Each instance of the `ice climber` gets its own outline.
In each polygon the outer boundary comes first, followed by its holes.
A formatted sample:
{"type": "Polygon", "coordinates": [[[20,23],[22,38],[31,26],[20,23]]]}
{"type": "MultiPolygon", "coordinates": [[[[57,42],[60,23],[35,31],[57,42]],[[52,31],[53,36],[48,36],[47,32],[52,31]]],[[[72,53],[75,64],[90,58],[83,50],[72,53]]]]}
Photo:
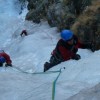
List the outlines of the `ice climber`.
{"type": "Polygon", "coordinates": [[[2,67],[5,62],[5,66],[8,67],[6,66],[11,66],[12,68],[12,60],[11,60],[9,55],[8,54],[3,51],[5,50],[0,50],[0,67],[2,67]]]}
{"type": "Polygon", "coordinates": [[[51,58],[50,58],[49,62],[45,62],[44,67],[44,72],[48,70],[54,66],[61,63],[62,62],[72,59],[77,60],[81,59],[81,57],[78,53],[77,55],[78,49],[78,48],[89,49],[92,51],[94,51],[94,49],[91,43],[84,44],[80,42],[76,35],[75,36],[71,30],[65,30],[67,29],[61,31],[63,32],[59,33],[61,34],[61,38],[58,42],[55,48],[51,54],[51,58]]]}

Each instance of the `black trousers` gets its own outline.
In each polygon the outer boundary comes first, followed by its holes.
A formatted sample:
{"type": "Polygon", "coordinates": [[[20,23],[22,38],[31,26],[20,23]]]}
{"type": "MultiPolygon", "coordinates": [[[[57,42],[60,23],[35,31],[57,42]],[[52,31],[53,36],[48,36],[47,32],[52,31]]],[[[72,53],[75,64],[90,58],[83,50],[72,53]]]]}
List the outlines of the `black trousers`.
{"type": "Polygon", "coordinates": [[[0,67],[4,66],[3,65],[3,63],[0,63],[0,67]]]}
{"type": "Polygon", "coordinates": [[[44,65],[44,72],[48,70],[56,65],[60,64],[62,61],[63,60],[56,57],[57,56],[52,55],[48,63],[47,61],[44,65]]]}

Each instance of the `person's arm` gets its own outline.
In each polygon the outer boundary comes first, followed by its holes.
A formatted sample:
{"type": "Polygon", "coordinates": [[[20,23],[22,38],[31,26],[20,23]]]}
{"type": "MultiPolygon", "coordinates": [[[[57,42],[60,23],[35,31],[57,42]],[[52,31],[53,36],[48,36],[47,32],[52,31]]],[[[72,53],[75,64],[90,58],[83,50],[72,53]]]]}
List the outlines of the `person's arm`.
{"type": "Polygon", "coordinates": [[[23,30],[20,35],[22,38],[23,32],[23,30]]]}

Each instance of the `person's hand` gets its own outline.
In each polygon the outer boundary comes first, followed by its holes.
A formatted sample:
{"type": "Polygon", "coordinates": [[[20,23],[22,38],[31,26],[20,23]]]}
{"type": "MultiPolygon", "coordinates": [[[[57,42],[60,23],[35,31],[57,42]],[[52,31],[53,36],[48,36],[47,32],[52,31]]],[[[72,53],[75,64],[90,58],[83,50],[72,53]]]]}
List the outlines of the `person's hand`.
{"type": "Polygon", "coordinates": [[[5,67],[9,67],[8,66],[12,67],[12,64],[5,64],[5,67]]]}
{"type": "Polygon", "coordinates": [[[77,60],[81,59],[81,56],[79,54],[75,54],[72,58],[72,59],[77,60]]]}

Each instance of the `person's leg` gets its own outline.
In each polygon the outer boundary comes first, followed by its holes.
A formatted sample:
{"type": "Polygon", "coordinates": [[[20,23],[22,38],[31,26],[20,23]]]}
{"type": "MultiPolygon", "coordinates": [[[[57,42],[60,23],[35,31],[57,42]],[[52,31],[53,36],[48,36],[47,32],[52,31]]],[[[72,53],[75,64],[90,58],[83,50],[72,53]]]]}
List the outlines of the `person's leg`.
{"type": "Polygon", "coordinates": [[[0,63],[0,67],[4,66],[3,65],[3,63],[0,63]]]}
{"type": "Polygon", "coordinates": [[[50,69],[51,68],[51,64],[49,62],[45,62],[44,67],[44,72],[50,69]]]}
{"type": "Polygon", "coordinates": [[[52,57],[51,55],[50,62],[46,62],[44,65],[44,72],[48,70],[58,64],[62,62],[58,60],[53,56],[52,57]]]}

